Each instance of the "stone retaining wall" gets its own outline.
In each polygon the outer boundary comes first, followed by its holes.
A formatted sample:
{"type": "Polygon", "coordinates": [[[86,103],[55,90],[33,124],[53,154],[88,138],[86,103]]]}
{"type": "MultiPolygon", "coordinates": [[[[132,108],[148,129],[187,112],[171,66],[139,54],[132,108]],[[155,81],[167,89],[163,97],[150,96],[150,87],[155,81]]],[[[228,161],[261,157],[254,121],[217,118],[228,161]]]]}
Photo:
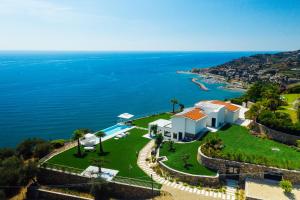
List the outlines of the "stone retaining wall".
{"type": "MultiPolygon", "coordinates": [[[[90,192],[91,183],[90,183],[92,179],[87,177],[82,176],[75,174],[68,173],[50,169],[40,168],[40,172],[38,174],[37,179],[39,184],[44,185],[70,185],[74,189],[78,191],[86,192],[90,192]]],[[[134,185],[129,185],[124,183],[114,182],[110,182],[105,185],[104,189],[105,193],[110,195],[112,197],[119,199],[149,199],[155,196],[160,195],[160,191],[155,189],[153,191],[149,188],[136,186],[134,185]]]]}
{"type": "Polygon", "coordinates": [[[171,168],[164,164],[162,160],[161,159],[158,163],[160,167],[163,171],[167,173],[173,178],[175,178],[179,180],[180,181],[187,183],[191,185],[200,186],[198,185],[212,187],[216,187],[220,185],[219,175],[213,176],[196,175],[182,172],[171,168]]]}
{"type": "Polygon", "coordinates": [[[246,178],[263,179],[264,179],[264,174],[267,173],[273,172],[282,174],[284,179],[287,179],[294,183],[300,184],[300,171],[293,170],[289,170],[272,167],[268,167],[268,166],[245,163],[216,158],[209,157],[205,155],[201,152],[201,147],[199,147],[197,157],[198,162],[204,165],[205,167],[216,170],[221,174],[219,178],[225,178],[225,174],[227,173],[227,169],[230,167],[235,167],[239,169],[239,180],[242,184],[244,182],[246,178]]]}
{"type": "Polygon", "coordinates": [[[63,193],[59,192],[56,192],[48,190],[42,189],[38,189],[32,188],[29,195],[27,195],[27,198],[31,199],[46,200],[94,200],[90,198],[81,197],[73,195],[63,193]]]}
{"type": "Polygon", "coordinates": [[[253,130],[254,130],[259,133],[264,134],[265,134],[271,139],[285,144],[292,145],[296,145],[296,141],[299,140],[300,140],[300,136],[293,135],[289,134],[279,131],[269,128],[259,123],[255,122],[253,122],[252,125],[253,130]]]}

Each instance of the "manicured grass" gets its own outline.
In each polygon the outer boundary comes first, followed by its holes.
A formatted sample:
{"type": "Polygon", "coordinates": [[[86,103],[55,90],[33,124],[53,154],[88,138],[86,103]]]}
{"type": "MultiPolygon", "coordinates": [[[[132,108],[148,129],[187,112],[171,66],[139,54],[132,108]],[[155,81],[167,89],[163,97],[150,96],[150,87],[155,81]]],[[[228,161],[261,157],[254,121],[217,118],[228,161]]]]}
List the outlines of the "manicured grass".
{"type": "Polygon", "coordinates": [[[249,160],[253,163],[264,164],[277,167],[284,168],[300,169],[300,152],[289,146],[276,142],[272,140],[259,138],[249,134],[248,129],[237,125],[232,125],[220,130],[216,133],[211,133],[205,137],[210,137],[214,134],[216,134],[221,138],[225,146],[222,151],[225,156],[227,153],[234,154],[244,154],[253,159],[249,160]],[[278,148],[279,151],[272,150],[272,148],[278,148]]]}
{"type": "Polygon", "coordinates": [[[133,121],[133,124],[140,127],[147,128],[149,123],[154,121],[158,119],[167,119],[167,120],[171,118],[172,114],[170,113],[161,113],[163,114],[154,115],[138,119],[133,121]]]}
{"type": "MultiPolygon", "coordinates": [[[[148,131],[137,129],[132,129],[127,137],[119,139],[120,140],[110,139],[103,142],[103,146],[105,154],[100,156],[107,162],[103,164],[103,167],[113,169],[119,170],[118,176],[122,176],[126,177],[137,178],[143,177],[146,181],[151,179],[138,167],[137,162],[137,153],[150,141],[142,136],[148,131]]],[[[93,152],[87,152],[85,157],[80,158],[76,157],[77,147],[73,148],[58,155],[49,160],[48,163],[56,164],[71,167],[78,168],[83,170],[92,164],[92,160],[95,158],[100,157],[99,152],[99,145],[97,145],[97,151],[93,152]]]]}
{"type": "Polygon", "coordinates": [[[277,111],[279,112],[283,112],[289,114],[293,122],[296,123],[298,121],[297,116],[297,112],[294,108],[293,106],[293,102],[297,100],[299,97],[300,99],[300,94],[285,94],[283,95],[282,95],[287,102],[289,104],[286,106],[281,106],[280,110],[277,111]]]}
{"type": "Polygon", "coordinates": [[[197,161],[197,151],[199,147],[203,142],[201,141],[195,141],[191,143],[174,143],[175,151],[170,153],[169,148],[169,142],[165,142],[160,150],[160,156],[167,156],[168,160],[164,162],[166,165],[174,169],[188,173],[192,174],[203,175],[216,175],[216,173],[215,172],[208,169],[202,165],[197,161]],[[185,168],[182,160],[182,156],[184,155],[186,154],[190,155],[188,162],[190,166],[187,168],[185,168]]]}

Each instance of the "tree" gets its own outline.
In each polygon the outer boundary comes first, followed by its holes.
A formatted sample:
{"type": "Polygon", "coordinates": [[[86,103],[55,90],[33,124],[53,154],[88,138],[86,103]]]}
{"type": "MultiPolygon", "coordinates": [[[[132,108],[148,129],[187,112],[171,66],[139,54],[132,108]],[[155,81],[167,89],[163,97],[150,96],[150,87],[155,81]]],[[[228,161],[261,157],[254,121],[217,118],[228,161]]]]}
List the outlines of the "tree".
{"type": "Polygon", "coordinates": [[[281,180],[279,184],[282,189],[283,189],[285,193],[290,193],[291,192],[293,187],[292,183],[288,180],[282,179],[284,180],[281,180]]]}
{"type": "Polygon", "coordinates": [[[102,157],[97,157],[99,158],[94,158],[92,161],[92,165],[96,166],[97,168],[98,166],[98,172],[101,173],[102,172],[101,169],[104,164],[108,162],[102,157]]]}
{"type": "Polygon", "coordinates": [[[174,141],[170,140],[169,143],[169,151],[174,151],[175,150],[174,147],[174,141]]]}
{"type": "Polygon", "coordinates": [[[155,139],[156,148],[159,148],[163,141],[163,135],[161,134],[157,134],[157,137],[155,139]]]}
{"type": "Polygon", "coordinates": [[[47,142],[43,142],[45,143],[40,143],[35,146],[34,150],[33,154],[34,152],[34,157],[39,158],[41,158],[45,156],[51,152],[53,148],[52,147],[51,143],[47,142]]]}
{"type": "Polygon", "coordinates": [[[155,124],[151,126],[150,129],[150,136],[151,136],[153,132],[156,136],[157,132],[158,126],[155,124]]]}
{"type": "Polygon", "coordinates": [[[176,98],[172,98],[174,99],[170,99],[172,100],[170,101],[172,105],[172,112],[175,113],[175,105],[179,103],[179,102],[176,98]]]}
{"type": "Polygon", "coordinates": [[[190,155],[186,154],[185,154],[182,156],[182,160],[184,164],[184,168],[188,168],[188,164],[189,166],[188,161],[190,157],[190,155]]]}
{"type": "Polygon", "coordinates": [[[100,155],[104,153],[102,142],[102,136],[103,138],[106,134],[102,131],[100,131],[96,133],[96,136],[100,137],[99,138],[99,147],[100,155]]]}
{"type": "Polygon", "coordinates": [[[81,152],[80,138],[84,136],[85,132],[83,129],[78,129],[74,131],[73,134],[73,140],[77,140],[77,156],[81,156],[82,155],[81,152]]]}
{"type": "Polygon", "coordinates": [[[37,174],[39,169],[38,170],[37,163],[34,161],[29,161],[22,167],[21,171],[20,176],[21,174],[21,181],[23,185],[25,185],[31,180],[35,181],[34,180],[34,178],[35,178],[37,174]]]}
{"type": "Polygon", "coordinates": [[[253,120],[256,121],[257,118],[263,109],[263,107],[261,103],[262,102],[258,102],[254,104],[253,104],[247,113],[248,117],[253,120]]]}
{"type": "Polygon", "coordinates": [[[14,155],[15,155],[15,150],[11,148],[0,148],[0,160],[3,160],[14,155]]]}
{"type": "Polygon", "coordinates": [[[183,111],[185,107],[183,103],[182,105],[181,102],[179,105],[181,113],[183,111]]]}
{"type": "Polygon", "coordinates": [[[27,139],[23,141],[19,144],[18,145],[16,151],[18,156],[22,156],[24,159],[28,159],[32,157],[34,153],[34,150],[37,144],[44,143],[47,141],[41,139],[35,138],[30,138],[32,139],[27,139]]]}

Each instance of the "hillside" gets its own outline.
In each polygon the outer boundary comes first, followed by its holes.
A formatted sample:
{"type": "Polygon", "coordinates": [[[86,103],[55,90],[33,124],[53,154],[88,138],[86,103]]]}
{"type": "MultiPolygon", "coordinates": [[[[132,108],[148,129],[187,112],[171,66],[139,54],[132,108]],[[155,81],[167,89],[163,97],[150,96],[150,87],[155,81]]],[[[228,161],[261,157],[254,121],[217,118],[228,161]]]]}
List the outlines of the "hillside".
{"type": "Polygon", "coordinates": [[[242,57],[220,65],[209,68],[201,69],[193,69],[192,72],[197,73],[208,73],[223,76],[227,80],[237,80],[242,81],[246,83],[252,83],[256,81],[264,81],[268,80],[272,82],[276,82],[285,85],[287,85],[295,83],[300,82],[300,50],[295,51],[284,52],[273,54],[259,54],[247,57],[242,57]]]}

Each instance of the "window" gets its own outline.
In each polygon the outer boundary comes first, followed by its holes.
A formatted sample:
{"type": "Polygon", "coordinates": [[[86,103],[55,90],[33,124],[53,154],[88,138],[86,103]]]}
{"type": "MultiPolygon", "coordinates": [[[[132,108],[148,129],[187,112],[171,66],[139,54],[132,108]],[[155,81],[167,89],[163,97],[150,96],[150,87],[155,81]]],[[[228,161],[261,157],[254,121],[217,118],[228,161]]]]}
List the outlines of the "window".
{"type": "Polygon", "coordinates": [[[171,137],[171,133],[167,131],[165,131],[164,134],[165,137],[171,137]]]}
{"type": "Polygon", "coordinates": [[[173,139],[177,139],[177,133],[173,133],[173,139]]]}

